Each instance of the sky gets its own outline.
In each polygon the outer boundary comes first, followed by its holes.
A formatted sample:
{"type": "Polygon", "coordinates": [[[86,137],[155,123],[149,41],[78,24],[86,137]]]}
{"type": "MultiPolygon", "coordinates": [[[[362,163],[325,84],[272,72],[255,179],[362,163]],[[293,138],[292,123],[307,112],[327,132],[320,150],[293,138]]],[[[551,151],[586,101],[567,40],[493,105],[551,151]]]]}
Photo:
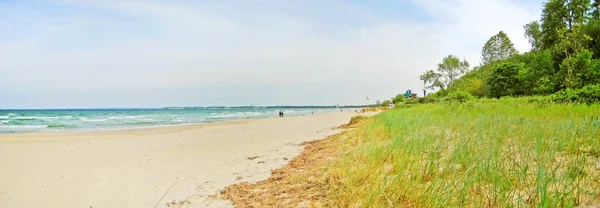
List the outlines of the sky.
{"type": "Polygon", "coordinates": [[[473,66],[479,65],[481,48],[488,39],[503,29],[520,52],[527,52],[530,47],[523,34],[523,25],[540,17],[543,0],[345,0],[236,0],[196,1],[172,0],[168,1],[100,0],[94,1],[44,0],[0,0],[0,108],[103,108],[126,107],[275,105],[334,105],[365,104],[387,99],[410,88],[422,95],[423,84],[418,78],[424,71],[435,68],[442,58],[451,54],[467,60],[473,66]]]}

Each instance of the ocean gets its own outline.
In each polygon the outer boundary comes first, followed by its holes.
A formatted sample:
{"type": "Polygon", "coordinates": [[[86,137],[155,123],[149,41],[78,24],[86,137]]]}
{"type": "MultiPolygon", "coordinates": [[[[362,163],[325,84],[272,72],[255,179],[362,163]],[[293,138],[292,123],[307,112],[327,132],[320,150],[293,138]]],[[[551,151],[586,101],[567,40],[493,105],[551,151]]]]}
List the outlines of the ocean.
{"type": "Polygon", "coordinates": [[[85,131],[102,131],[128,129],[144,128],[162,126],[183,125],[209,123],[236,119],[277,117],[280,110],[284,112],[284,116],[297,116],[327,112],[340,111],[338,108],[326,107],[238,107],[231,108],[225,107],[194,107],[192,108],[171,108],[149,109],[50,109],[28,110],[0,110],[0,134],[13,133],[40,132],[85,131]]]}

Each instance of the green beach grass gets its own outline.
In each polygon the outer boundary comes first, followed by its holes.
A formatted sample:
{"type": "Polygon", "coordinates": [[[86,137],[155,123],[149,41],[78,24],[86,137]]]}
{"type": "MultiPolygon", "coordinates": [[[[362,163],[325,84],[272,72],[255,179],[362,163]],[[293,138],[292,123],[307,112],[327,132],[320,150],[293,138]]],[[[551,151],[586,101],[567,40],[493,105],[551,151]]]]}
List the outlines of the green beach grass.
{"type": "Polygon", "coordinates": [[[585,205],[600,205],[600,105],[568,105],[540,104],[529,98],[509,98],[497,100],[483,99],[461,103],[402,105],[379,114],[363,122],[344,143],[353,146],[349,152],[328,167],[326,181],[329,187],[328,204],[340,207],[558,207],[575,207],[585,205]]]}

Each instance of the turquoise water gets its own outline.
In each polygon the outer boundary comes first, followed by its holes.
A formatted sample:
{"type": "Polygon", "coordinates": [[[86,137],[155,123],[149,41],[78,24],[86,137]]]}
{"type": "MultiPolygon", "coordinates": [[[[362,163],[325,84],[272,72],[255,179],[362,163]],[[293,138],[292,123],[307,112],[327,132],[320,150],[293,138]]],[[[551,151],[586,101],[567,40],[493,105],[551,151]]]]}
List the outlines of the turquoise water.
{"type": "Polygon", "coordinates": [[[285,116],[295,116],[328,112],[340,110],[335,108],[284,108],[268,107],[264,108],[248,107],[228,108],[218,107],[216,108],[179,108],[175,109],[171,108],[153,109],[61,109],[39,110],[0,110],[0,134],[7,133],[42,132],[81,131],[100,131],[124,129],[145,128],[149,127],[175,125],[198,124],[245,118],[256,118],[277,117],[280,110],[284,112],[285,116]]]}

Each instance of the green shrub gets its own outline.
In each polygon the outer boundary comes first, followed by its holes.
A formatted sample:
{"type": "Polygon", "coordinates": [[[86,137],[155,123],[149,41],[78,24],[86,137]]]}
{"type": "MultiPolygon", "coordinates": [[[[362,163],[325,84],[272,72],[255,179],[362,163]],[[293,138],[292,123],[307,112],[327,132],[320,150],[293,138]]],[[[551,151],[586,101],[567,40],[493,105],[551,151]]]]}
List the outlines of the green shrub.
{"type": "Polygon", "coordinates": [[[395,96],[392,101],[393,101],[394,104],[404,102],[404,96],[403,94],[399,94],[395,96]]]}
{"type": "Polygon", "coordinates": [[[405,100],[405,103],[408,104],[418,104],[419,102],[419,98],[409,98],[405,100]]]}
{"type": "Polygon", "coordinates": [[[385,100],[380,104],[383,106],[387,106],[392,103],[391,102],[390,100],[385,100]]]}
{"type": "Polygon", "coordinates": [[[458,91],[456,92],[450,93],[447,100],[451,102],[457,102],[461,103],[474,99],[474,98],[470,93],[462,91],[458,91]]]}
{"type": "Polygon", "coordinates": [[[588,85],[580,89],[568,89],[557,92],[550,96],[551,100],[558,103],[581,103],[590,104],[600,102],[600,83],[595,85],[588,85]]]}
{"type": "Polygon", "coordinates": [[[419,103],[435,103],[437,102],[437,98],[434,96],[424,96],[426,97],[419,98],[419,103]]]}

